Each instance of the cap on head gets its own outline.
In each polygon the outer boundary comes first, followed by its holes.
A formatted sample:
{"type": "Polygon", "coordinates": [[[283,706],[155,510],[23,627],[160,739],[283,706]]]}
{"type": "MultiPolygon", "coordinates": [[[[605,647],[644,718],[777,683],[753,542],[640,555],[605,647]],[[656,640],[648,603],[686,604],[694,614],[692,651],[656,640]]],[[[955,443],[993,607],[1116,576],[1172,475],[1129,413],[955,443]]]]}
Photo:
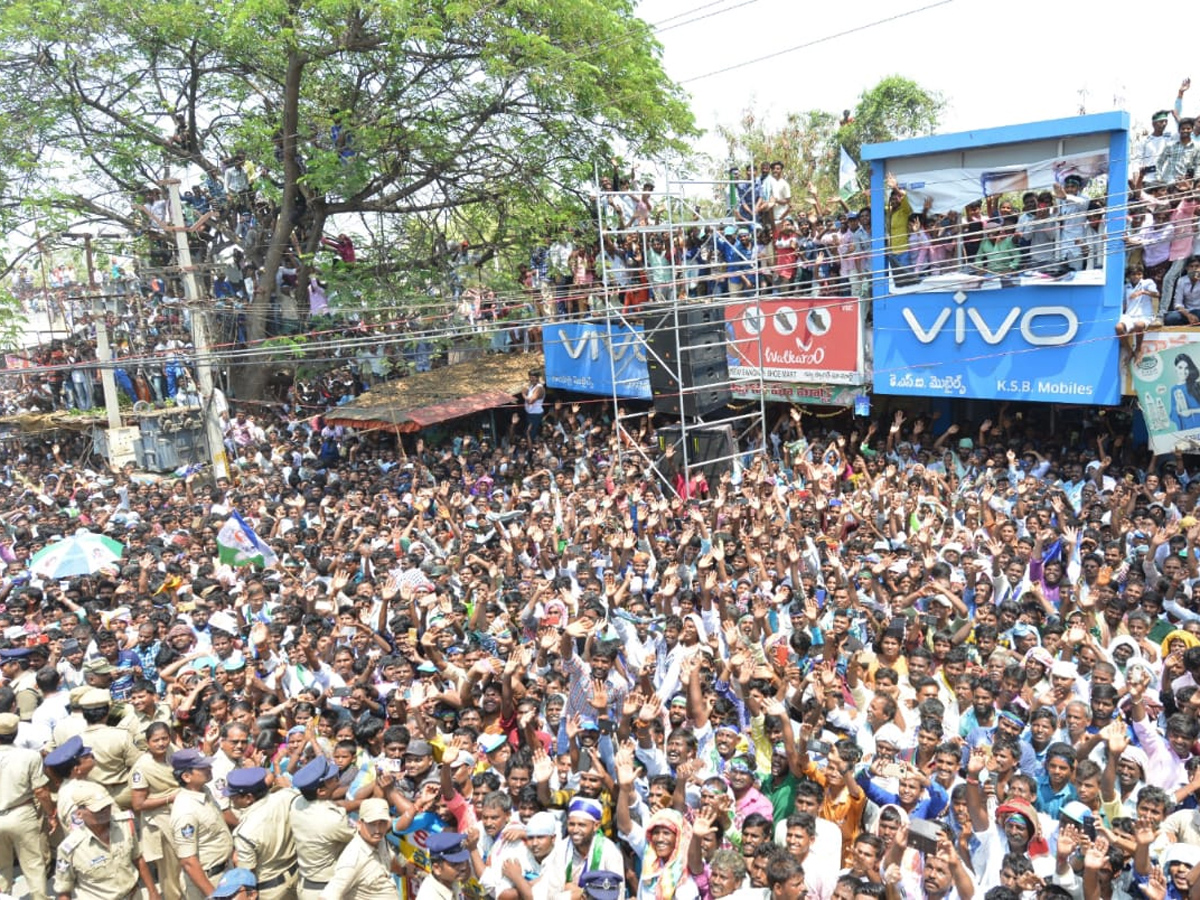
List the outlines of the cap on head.
{"type": "Polygon", "coordinates": [[[481,749],[486,753],[491,753],[500,748],[507,743],[507,736],[500,734],[485,734],[480,737],[478,742],[481,749]]]}
{"type": "Polygon", "coordinates": [[[561,830],[557,817],[552,813],[544,811],[534,814],[526,824],[525,833],[527,837],[557,837],[561,830]]]}
{"type": "Polygon", "coordinates": [[[464,835],[456,832],[443,832],[430,835],[427,841],[427,849],[431,862],[441,861],[453,864],[461,864],[470,860],[470,851],[466,847],[464,835]]]}
{"type": "Polygon", "coordinates": [[[171,760],[172,767],[175,772],[193,771],[212,768],[213,762],[212,758],[205,755],[195,748],[182,749],[174,754],[171,760]]]}
{"type": "Polygon", "coordinates": [[[1060,818],[1065,817],[1078,824],[1082,824],[1093,819],[1093,813],[1086,805],[1078,801],[1070,801],[1062,806],[1060,813],[1060,818]]]}
{"type": "Polygon", "coordinates": [[[304,791],[313,789],[327,781],[339,777],[340,771],[334,762],[324,757],[316,757],[296,772],[292,780],[292,786],[298,790],[304,791]]]}
{"type": "Polygon", "coordinates": [[[80,697],[79,704],[80,708],[85,709],[99,709],[107,706],[111,706],[112,702],[111,692],[106,689],[91,688],[80,697]]]}
{"type": "Polygon", "coordinates": [[[241,889],[257,890],[257,880],[253,871],[243,868],[234,868],[228,870],[223,874],[211,893],[207,896],[213,900],[217,900],[236,896],[241,889]]]}
{"type": "Polygon", "coordinates": [[[113,806],[113,798],[101,785],[88,781],[84,781],[76,784],[73,790],[72,798],[75,808],[84,808],[94,813],[113,806]]]}
{"type": "Polygon", "coordinates": [[[83,667],[83,671],[87,674],[106,675],[115,673],[116,669],[106,658],[98,657],[84,661],[83,667]]]}
{"type": "Polygon", "coordinates": [[[56,767],[75,762],[83,757],[91,754],[91,749],[85,746],[80,736],[73,736],[48,753],[44,760],[45,765],[49,767],[56,767]]]}
{"type": "Polygon", "coordinates": [[[359,817],[362,822],[367,823],[386,821],[391,819],[388,801],[381,798],[369,798],[362,802],[359,811],[359,817]]]}
{"type": "Polygon", "coordinates": [[[12,713],[2,713],[0,716],[0,735],[12,735],[16,734],[20,721],[18,716],[12,713]]]}
{"type": "Polygon", "coordinates": [[[624,878],[617,873],[606,870],[592,870],[582,874],[580,878],[580,886],[584,894],[593,900],[618,900],[624,894],[624,878]]]}
{"type": "Polygon", "coordinates": [[[432,756],[433,751],[431,745],[426,741],[421,739],[411,740],[405,751],[405,756],[410,756],[423,757],[432,756]]]}
{"type": "Polygon", "coordinates": [[[258,793],[266,788],[268,773],[266,769],[261,767],[234,768],[227,777],[224,792],[226,796],[233,796],[258,793]]]}

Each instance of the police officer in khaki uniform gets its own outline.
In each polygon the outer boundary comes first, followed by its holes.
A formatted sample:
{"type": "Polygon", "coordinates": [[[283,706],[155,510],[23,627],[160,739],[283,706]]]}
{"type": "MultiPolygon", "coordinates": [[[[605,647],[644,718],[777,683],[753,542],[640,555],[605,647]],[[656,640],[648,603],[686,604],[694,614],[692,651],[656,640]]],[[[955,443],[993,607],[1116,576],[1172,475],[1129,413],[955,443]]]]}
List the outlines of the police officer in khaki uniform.
{"type": "Polygon", "coordinates": [[[83,793],[85,787],[94,784],[87,779],[94,765],[91,749],[84,745],[80,737],[74,736],[47,754],[44,760],[45,769],[58,779],[57,818],[62,827],[68,831],[80,824],[75,818],[79,795],[83,793]]]}
{"type": "Polygon", "coordinates": [[[358,831],[339,856],[332,879],[319,894],[320,900],[396,900],[397,892],[391,877],[393,858],[385,839],[392,821],[387,800],[379,798],[369,798],[360,803],[358,831]]]}
{"type": "Polygon", "coordinates": [[[114,800],[101,785],[86,783],[87,793],[80,797],[77,813],[82,824],[68,835],[59,847],[53,885],[56,895],[89,900],[127,900],[133,892],[140,878],[149,900],[160,900],[160,894],[147,864],[143,859],[133,814],[115,808],[114,800]]]}
{"type": "Polygon", "coordinates": [[[155,683],[145,678],[135,680],[131,689],[128,707],[128,714],[132,721],[135,744],[144,749],[146,744],[146,732],[153,722],[162,722],[170,725],[173,720],[172,712],[168,704],[159,701],[155,683]]]}
{"type": "Polygon", "coordinates": [[[109,691],[101,689],[91,689],[80,697],[81,714],[87,725],[81,737],[85,745],[91,748],[95,761],[95,765],[88,776],[90,780],[105,787],[123,811],[131,808],[131,794],[130,777],[132,768],[141,756],[141,752],[135,744],[129,731],[106,724],[113,703],[109,691]]]}
{"type": "Polygon", "coordinates": [[[340,854],[356,833],[355,825],[350,822],[346,810],[331,799],[339,783],[340,770],[332,760],[318,756],[295,773],[291,785],[300,792],[292,803],[290,820],[296,849],[299,880],[297,891],[299,900],[319,900],[320,893],[332,878],[340,854]]]}
{"type": "Polygon", "coordinates": [[[227,867],[233,848],[232,839],[221,812],[207,788],[212,778],[212,759],[191,748],[174,753],[172,767],[182,788],[173,801],[170,820],[171,836],[182,873],[186,900],[202,900],[212,893],[215,881],[227,867]]]}
{"type": "Polygon", "coordinates": [[[42,699],[42,693],[37,686],[36,673],[30,666],[30,658],[32,651],[28,648],[11,648],[0,651],[0,673],[14,692],[19,716],[22,721],[28,722],[42,699]]]}
{"type": "Polygon", "coordinates": [[[57,819],[40,754],[36,751],[14,746],[20,719],[16,714],[4,713],[0,715],[0,892],[11,893],[14,879],[12,862],[15,856],[26,878],[32,900],[46,900],[47,841],[45,832],[57,826],[57,819]]]}
{"type": "Polygon", "coordinates": [[[443,832],[429,835],[426,847],[430,861],[430,875],[423,880],[416,896],[416,900],[463,900],[463,883],[469,875],[471,854],[466,845],[464,834],[452,832],[443,832]]]}
{"type": "Polygon", "coordinates": [[[226,823],[231,829],[237,825],[240,820],[238,811],[232,808],[225,790],[229,774],[234,770],[243,766],[245,762],[245,753],[249,747],[250,737],[249,730],[240,723],[231,721],[224,724],[220,730],[220,740],[217,752],[213,755],[213,780],[208,788],[223,813],[226,823]]]}
{"type": "Polygon", "coordinates": [[[296,850],[289,820],[291,805],[298,793],[290,788],[271,793],[268,783],[268,771],[260,766],[234,769],[229,775],[226,788],[232,806],[240,811],[241,821],[233,831],[234,861],[237,867],[252,870],[255,874],[260,900],[296,900],[296,850]]]}

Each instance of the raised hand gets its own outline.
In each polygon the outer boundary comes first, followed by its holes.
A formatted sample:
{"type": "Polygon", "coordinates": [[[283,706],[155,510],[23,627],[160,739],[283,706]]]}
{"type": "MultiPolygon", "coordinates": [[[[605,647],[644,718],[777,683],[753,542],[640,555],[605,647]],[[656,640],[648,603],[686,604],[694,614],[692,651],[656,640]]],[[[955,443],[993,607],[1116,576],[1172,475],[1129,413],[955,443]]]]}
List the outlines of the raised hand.
{"type": "Polygon", "coordinates": [[[1103,868],[1107,861],[1109,846],[1109,842],[1107,838],[1099,837],[1086,848],[1084,856],[1084,868],[1098,871],[1103,868]]]}
{"type": "Polygon", "coordinates": [[[592,695],[588,703],[595,709],[600,712],[607,710],[609,697],[609,692],[608,687],[605,681],[596,678],[592,682],[592,695]]]}
{"type": "Polygon", "coordinates": [[[553,761],[545,751],[539,747],[534,750],[532,758],[533,762],[533,768],[532,775],[535,783],[541,783],[548,782],[553,775],[554,767],[553,761]]]}
{"type": "Polygon", "coordinates": [[[636,775],[634,750],[632,745],[626,744],[621,746],[614,756],[615,770],[618,784],[622,787],[630,787],[634,784],[636,775]]]}
{"type": "Polygon", "coordinates": [[[1108,753],[1115,754],[1118,758],[1130,744],[1126,726],[1123,720],[1118,718],[1101,730],[1100,734],[1106,741],[1108,753]]]}

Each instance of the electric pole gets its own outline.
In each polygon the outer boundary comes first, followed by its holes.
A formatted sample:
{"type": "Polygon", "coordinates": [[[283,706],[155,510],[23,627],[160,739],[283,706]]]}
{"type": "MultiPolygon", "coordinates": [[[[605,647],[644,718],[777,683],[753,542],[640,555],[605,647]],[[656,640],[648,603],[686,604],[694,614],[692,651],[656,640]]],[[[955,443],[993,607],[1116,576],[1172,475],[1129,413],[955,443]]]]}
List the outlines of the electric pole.
{"type": "Polygon", "coordinates": [[[88,292],[92,299],[92,311],[97,320],[95,324],[96,336],[96,353],[101,379],[103,396],[110,430],[121,428],[121,420],[107,324],[107,305],[103,296],[99,292],[95,277],[91,234],[66,233],[63,237],[83,239],[85,251],[85,257],[88,276],[88,292]]]}
{"type": "Polygon", "coordinates": [[[214,403],[214,384],[212,375],[210,345],[208,335],[207,309],[202,308],[201,301],[206,300],[201,295],[192,262],[186,227],[182,211],[178,179],[168,179],[162,181],[169,191],[168,208],[176,246],[185,299],[192,314],[191,319],[197,377],[202,403],[202,412],[213,468],[214,479],[229,478],[229,468],[224,447],[222,427],[214,403]]]}

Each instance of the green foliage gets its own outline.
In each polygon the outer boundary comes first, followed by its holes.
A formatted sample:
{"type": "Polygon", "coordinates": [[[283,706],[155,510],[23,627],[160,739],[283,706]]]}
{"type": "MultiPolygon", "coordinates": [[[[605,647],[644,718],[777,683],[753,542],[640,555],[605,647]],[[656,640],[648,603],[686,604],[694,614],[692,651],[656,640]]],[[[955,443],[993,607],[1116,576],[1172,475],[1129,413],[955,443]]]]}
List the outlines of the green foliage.
{"type": "Polygon", "coordinates": [[[19,301],[10,291],[7,285],[2,285],[0,289],[0,350],[7,351],[19,348],[28,322],[19,301]]]}
{"type": "Polygon", "coordinates": [[[308,342],[304,336],[286,335],[280,335],[264,341],[262,347],[272,350],[272,359],[276,360],[303,359],[308,342]]]}
{"type": "MultiPolygon", "coordinates": [[[[859,160],[862,145],[902,139],[932,133],[937,128],[945,103],[941,96],[902,76],[892,75],[861,93],[849,122],[841,124],[838,116],[821,110],[789,114],[782,128],[772,129],[752,110],[745,111],[739,128],[724,126],[717,128],[728,145],[730,159],[741,165],[751,161],[756,164],[778,160],[783,162],[795,198],[805,190],[805,185],[812,184],[821,198],[830,199],[838,195],[839,147],[844,147],[853,159],[859,160]]],[[[869,179],[869,167],[860,163],[859,182],[865,189],[869,179]]]]}
{"type": "MultiPolygon", "coordinates": [[[[412,0],[92,0],[77,5],[55,0],[12,0],[0,9],[0,125],[0,209],[21,207],[64,229],[80,224],[139,231],[145,189],[169,174],[191,187],[206,175],[220,179],[223,160],[240,152],[256,167],[254,187],[270,204],[258,242],[242,248],[270,284],[282,253],[298,241],[309,260],[327,220],[362,216],[386,219],[387,255],[360,277],[403,270],[412,283],[444,276],[449,249],[465,238],[475,251],[489,256],[527,245],[531,237],[587,214],[582,189],[618,142],[628,154],[646,159],[683,154],[696,129],[684,94],[662,71],[661,49],[628,0],[534,0],[423,2],[412,0]],[[304,200],[293,227],[273,228],[274,215],[297,196],[304,200]]],[[[227,231],[221,244],[237,242],[227,231]]]]}
{"type": "Polygon", "coordinates": [[[837,137],[851,155],[857,157],[862,145],[897,140],[934,133],[946,104],[939,94],[926,90],[913,81],[898,75],[884,77],[876,86],[862,92],[853,114],[853,121],[839,129],[837,137]]]}

